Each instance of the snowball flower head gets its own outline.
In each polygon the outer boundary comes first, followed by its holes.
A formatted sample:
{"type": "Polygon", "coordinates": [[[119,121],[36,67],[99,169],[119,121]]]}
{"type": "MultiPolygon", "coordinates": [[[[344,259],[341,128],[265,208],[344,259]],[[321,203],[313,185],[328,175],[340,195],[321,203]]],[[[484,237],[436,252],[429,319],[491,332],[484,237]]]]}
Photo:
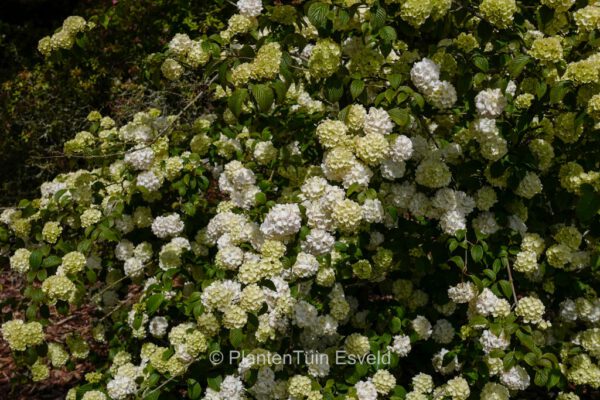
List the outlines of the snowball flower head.
{"type": "Polygon", "coordinates": [[[293,235],[299,231],[301,226],[301,219],[300,210],[297,204],[277,204],[268,213],[260,227],[261,232],[268,238],[284,238],[293,235]]]}
{"type": "Polygon", "coordinates": [[[495,118],[499,117],[502,113],[507,102],[503,94],[500,89],[486,89],[486,90],[479,92],[475,99],[476,107],[478,113],[481,117],[486,118],[495,118]]]}
{"type": "Polygon", "coordinates": [[[438,65],[434,62],[427,58],[425,58],[420,61],[414,64],[412,68],[410,73],[412,82],[421,92],[425,92],[429,91],[434,84],[439,81],[440,73],[440,69],[438,65]]]}
{"type": "Polygon", "coordinates": [[[162,239],[178,235],[182,232],[184,228],[184,224],[179,215],[179,214],[174,213],[166,216],[160,216],[155,219],[152,224],[152,232],[158,237],[162,239]]]}
{"type": "Polygon", "coordinates": [[[388,113],[384,109],[380,108],[371,107],[368,113],[365,118],[364,123],[363,129],[366,134],[379,134],[386,135],[392,132],[394,125],[388,113]]]}
{"type": "Polygon", "coordinates": [[[241,15],[249,17],[256,17],[260,15],[263,9],[262,0],[238,0],[237,4],[236,4],[241,15]]]}
{"type": "Polygon", "coordinates": [[[530,382],[530,378],[527,372],[523,367],[519,366],[513,366],[509,371],[503,372],[500,378],[501,382],[507,387],[511,390],[525,390],[529,386],[530,382]]]}

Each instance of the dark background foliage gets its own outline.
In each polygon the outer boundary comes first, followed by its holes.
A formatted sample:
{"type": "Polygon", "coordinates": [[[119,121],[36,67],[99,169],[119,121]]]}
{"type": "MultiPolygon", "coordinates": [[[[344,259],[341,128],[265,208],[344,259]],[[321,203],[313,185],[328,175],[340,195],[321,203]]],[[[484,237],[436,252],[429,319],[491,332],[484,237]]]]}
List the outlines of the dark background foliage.
{"type": "Polygon", "coordinates": [[[150,106],[162,108],[165,112],[177,108],[184,99],[180,94],[169,94],[157,73],[160,63],[148,55],[162,50],[167,41],[178,31],[199,34],[213,28],[222,28],[222,1],[205,2],[186,0],[102,0],[3,0],[0,4],[0,155],[0,206],[8,206],[25,197],[36,197],[39,184],[62,171],[75,168],[82,164],[82,160],[69,160],[62,156],[62,144],[85,126],[85,117],[92,110],[98,110],[120,122],[127,119],[134,113],[150,106]],[[64,19],[70,15],[79,15],[97,24],[96,28],[79,35],[73,49],[57,51],[45,59],[37,50],[37,41],[60,28],[64,19]]]}

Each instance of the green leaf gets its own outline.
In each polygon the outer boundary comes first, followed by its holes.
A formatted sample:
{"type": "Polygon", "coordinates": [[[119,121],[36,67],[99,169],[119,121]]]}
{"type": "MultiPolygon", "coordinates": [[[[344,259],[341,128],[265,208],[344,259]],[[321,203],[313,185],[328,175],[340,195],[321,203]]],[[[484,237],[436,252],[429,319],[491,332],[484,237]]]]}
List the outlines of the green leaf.
{"type": "Polygon", "coordinates": [[[340,81],[336,79],[332,78],[327,80],[326,87],[326,96],[329,101],[334,103],[338,101],[343,96],[344,92],[344,88],[340,81]]]}
{"type": "Polygon", "coordinates": [[[537,361],[537,356],[533,353],[529,353],[525,354],[524,358],[523,358],[526,363],[532,367],[536,365],[537,361]]]}
{"type": "Polygon", "coordinates": [[[143,400],[157,400],[159,397],[161,393],[159,390],[155,390],[151,392],[148,395],[144,396],[143,400]]]}
{"type": "Polygon", "coordinates": [[[373,30],[375,30],[384,25],[386,20],[387,14],[384,8],[380,6],[379,5],[375,11],[371,13],[371,18],[370,23],[373,30]]]}
{"type": "Polygon", "coordinates": [[[363,80],[355,79],[357,80],[353,80],[350,86],[350,92],[352,96],[353,99],[357,98],[363,91],[365,87],[365,84],[363,80]]]}
{"type": "Polygon", "coordinates": [[[470,250],[471,256],[474,261],[477,262],[481,261],[483,257],[483,249],[481,245],[474,245],[476,246],[472,246],[470,250]]]}
{"type": "Polygon", "coordinates": [[[29,258],[30,267],[34,270],[38,268],[42,263],[43,255],[41,251],[36,249],[36,250],[32,251],[29,258]]]}
{"type": "Polygon", "coordinates": [[[188,379],[188,388],[187,392],[188,398],[193,400],[198,399],[200,398],[201,392],[201,387],[199,383],[194,379],[188,379]]]}
{"type": "Polygon", "coordinates": [[[400,318],[396,317],[393,317],[390,322],[390,332],[393,333],[397,333],[401,331],[402,322],[400,318]]]}
{"type": "Polygon", "coordinates": [[[353,183],[347,190],[346,193],[346,197],[350,197],[353,193],[356,193],[360,191],[362,187],[361,186],[361,185],[357,183],[353,183]]]}
{"type": "Polygon", "coordinates": [[[246,337],[241,329],[231,329],[229,333],[229,338],[231,345],[235,348],[239,348],[246,337]]]}
{"type": "Polygon", "coordinates": [[[59,257],[55,255],[50,255],[44,259],[42,263],[43,267],[48,268],[54,267],[60,265],[62,261],[61,257],[59,257]]]}
{"type": "Polygon", "coordinates": [[[552,87],[550,91],[550,102],[553,104],[557,104],[561,103],[566,95],[569,91],[569,87],[567,83],[563,82],[561,82],[552,87]]]}
{"type": "Polygon", "coordinates": [[[544,96],[547,91],[547,89],[548,85],[544,81],[540,81],[537,86],[536,91],[536,96],[540,99],[544,96]]]}
{"type": "Polygon", "coordinates": [[[219,375],[214,377],[209,377],[207,378],[207,382],[210,388],[216,391],[218,391],[220,387],[220,385],[222,381],[222,377],[219,375]]]}
{"type": "Polygon", "coordinates": [[[473,64],[479,69],[484,72],[487,72],[489,69],[489,63],[486,57],[480,56],[475,56],[473,59],[473,64]]]}
{"type": "Polygon", "coordinates": [[[538,349],[537,348],[533,339],[532,336],[529,335],[521,331],[517,331],[516,334],[521,344],[527,348],[532,351],[536,351],[538,349]]]}
{"type": "Polygon", "coordinates": [[[454,252],[459,245],[458,241],[454,238],[453,238],[449,240],[449,244],[448,246],[449,250],[451,253],[454,252]]]}
{"type": "Polygon", "coordinates": [[[405,109],[394,108],[390,110],[389,109],[388,114],[389,114],[391,119],[397,124],[402,127],[406,126],[410,121],[410,115],[409,111],[405,109]]]}
{"type": "Polygon", "coordinates": [[[556,386],[560,383],[562,374],[560,370],[556,369],[552,369],[549,375],[547,385],[548,389],[552,389],[551,388],[556,386]]]}
{"type": "Polygon", "coordinates": [[[396,89],[402,83],[403,77],[401,74],[389,74],[388,76],[387,74],[387,79],[389,82],[392,88],[396,89]]]}
{"type": "Polygon", "coordinates": [[[548,380],[549,376],[549,372],[547,369],[543,369],[537,371],[534,378],[534,382],[536,386],[545,386],[548,380]]]}
{"type": "Polygon", "coordinates": [[[484,317],[480,315],[477,315],[470,319],[469,324],[469,325],[474,326],[487,326],[488,324],[488,320],[484,317]]]}
{"type": "Polygon", "coordinates": [[[489,269],[484,269],[483,272],[490,280],[495,281],[496,277],[496,275],[493,270],[489,269]]]}
{"type": "Polygon", "coordinates": [[[592,186],[588,184],[585,184],[580,187],[582,195],[577,203],[576,208],[576,214],[580,221],[586,223],[590,221],[597,214],[600,209],[600,195],[598,195],[592,186]]]}
{"type": "Polygon", "coordinates": [[[272,83],[273,89],[274,89],[277,96],[278,101],[281,102],[285,100],[285,97],[288,89],[286,84],[280,80],[277,80],[272,83]]]}
{"type": "Polygon", "coordinates": [[[453,263],[462,270],[463,268],[464,270],[464,263],[463,259],[459,256],[453,256],[449,261],[453,263]]]}
{"type": "Polygon", "coordinates": [[[228,106],[233,113],[236,117],[240,115],[243,103],[246,99],[248,95],[248,90],[244,88],[237,88],[228,99],[228,106]]]}
{"type": "Polygon", "coordinates": [[[146,310],[149,315],[151,315],[155,313],[158,309],[162,303],[164,299],[164,295],[162,293],[158,293],[149,297],[147,301],[146,302],[146,310]]]}
{"type": "Polygon", "coordinates": [[[498,283],[502,292],[506,297],[506,298],[510,298],[512,295],[512,287],[509,281],[504,280],[500,280],[498,283]]]}
{"type": "Polygon", "coordinates": [[[521,74],[523,70],[530,61],[531,57],[527,55],[523,54],[519,54],[512,59],[508,64],[507,68],[512,78],[517,78],[521,74]]]}
{"type": "Polygon", "coordinates": [[[514,351],[507,353],[506,355],[503,359],[503,365],[505,370],[509,369],[513,366],[515,366],[517,362],[516,355],[514,351]]]}
{"type": "Polygon", "coordinates": [[[86,278],[87,278],[89,283],[95,283],[97,279],[96,272],[95,274],[94,270],[88,268],[86,271],[86,278]]]}
{"type": "Polygon", "coordinates": [[[327,20],[327,16],[330,9],[328,4],[319,2],[314,2],[316,3],[311,4],[307,12],[307,16],[310,22],[316,27],[322,27],[326,24],[327,20]]]}
{"type": "Polygon", "coordinates": [[[379,30],[379,34],[382,39],[383,40],[387,42],[392,42],[396,40],[397,36],[396,30],[393,27],[389,26],[384,26],[379,30]]]}
{"type": "Polygon", "coordinates": [[[261,205],[266,203],[267,199],[266,195],[262,192],[259,192],[255,194],[255,200],[257,205],[261,205]]]}
{"type": "Polygon", "coordinates": [[[108,241],[117,242],[119,241],[119,237],[117,233],[113,230],[103,225],[99,226],[101,232],[99,237],[108,241]]]}
{"type": "Polygon", "coordinates": [[[416,104],[421,110],[424,108],[425,104],[425,100],[423,96],[421,94],[414,92],[413,94],[413,98],[416,104]]]}
{"type": "Polygon", "coordinates": [[[260,111],[265,112],[269,111],[273,103],[274,99],[274,94],[272,89],[268,85],[262,84],[256,84],[251,87],[252,94],[257,104],[260,111]]]}

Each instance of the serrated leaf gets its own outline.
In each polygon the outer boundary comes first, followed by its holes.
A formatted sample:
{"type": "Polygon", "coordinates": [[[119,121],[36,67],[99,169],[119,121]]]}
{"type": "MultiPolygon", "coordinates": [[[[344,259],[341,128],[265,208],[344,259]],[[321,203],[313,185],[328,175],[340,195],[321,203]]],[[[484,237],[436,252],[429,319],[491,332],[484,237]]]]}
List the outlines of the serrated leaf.
{"type": "Polygon", "coordinates": [[[355,79],[357,80],[353,80],[350,86],[350,92],[352,96],[353,99],[356,99],[363,92],[365,85],[364,81],[363,80],[355,79]]]}
{"type": "Polygon", "coordinates": [[[513,79],[518,77],[529,62],[530,62],[531,58],[530,56],[524,54],[520,54],[516,56],[509,62],[507,67],[510,74],[513,79]]]}
{"type": "Polygon", "coordinates": [[[387,79],[389,82],[391,87],[395,89],[402,83],[402,80],[403,78],[401,74],[389,74],[388,76],[387,74],[387,79]]]}
{"type": "Polygon", "coordinates": [[[311,4],[307,12],[307,16],[310,22],[316,27],[321,27],[325,25],[327,21],[327,16],[331,7],[327,3],[316,2],[311,4]]]}
{"type": "Polygon", "coordinates": [[[479,69],[484,72],[487,72],[489,69],[489,63],[486,57],[480,56],[475,56],[473,59],[473,64],[479,69]]]}
{"type": "Polygon", "coordinates": [[[543,369],[537,371],[534,378],[534,382],[536,386],[545,386],[548,380],[549,375],[549,371],[545,369],[543,369]]]}
{"type": "Polygon", "coordinates": [[[532,351],[536,351],[537,348],[533,339],[532,336],[529,335],[521,331],[516,331],[516,335],[521,343],[521,344],[527,348],[532,351]]]}
{"type": "Polygon", "coordinates": [[[488,325],[488,322],[486,318],[480,315],[472,316],[474,317],[469,320],[469,325],[474,326],[484,326],[484,327],[488,325]]]}
{"type": "Polygon", "coordinates": [[[228,106],[233,113],[236,117],[240,115],[243,103],[246,99],[248,95],[247,89],[243,88],[237,88],[228,99],[228,106]]]}
{"type": "Polygon", "coordinates": [[[340,81],[336,79],[329,79],[326,84],[326,96],[329,101],[334,103],[338,101],[343,96],[344,92],[344,88],[340,81]]]}
{"type": "Polygon", "coordinates": [[[396,40],[397,39],[397,35],[396,31],[393,27],[389,26],[383,26],[379,31],[379,35],[381,39],[387,42],[392,42],[396,40]]]}
{"type": "Polygon", "coordinates": [[[540,99],[544,96],[547,91],[547,86],[546,82],[540,81],[537,86],[536,91],[536,95],[538,99],[540,99]]]}
{"type": "Polygon", "coordinates": [[[97,279],[97,276],[94,270],[90,269],[87,269],[86,272],[86,278],[87,278],[89,283],[95,283],[97,279]]]}
{"type": "Polygon", "coordinates": [[[380,6],[379,5],[375,11],[371,13],[371,18],[370,23],[373,30],[375,30],[384,25],[386,20],[387,14],[384,8],[380,6]]]}
{"type": "Polygon", "coordinates": [[[252,85],[251,90],[253,96],[257,104],[260,111],[265,112],[269,111],[273,103],[274,99],[274,94],[272,89],[268,85],[262,84],[255,84],[257,85],[252,85]]]}
{"type": "Polygon", "coordinates": [[[527,353],[523,358],[526,363],[532,367],[536,365],[537,361],[537,356],[533,353],[527,353]]]}
{"type": "Polygon", "coordinates": [[[117,233],[113,230],[103,225],[100,225],[100,231],[101,229],[100,238],[104,239],[108,241],[117,242],[119,241],[119,237],[117,233]]]}
{"type": "Polygon", "coordinates": [[[42,261],[42,266],[43,264],[44,268],[49,268],[58,266],[62,262],[62,258],[53,255],[45,258],[44,257],[44,261],[42,261]]]}
{"type": "Polygon", "coordinates": [[[551,370],[548,378],[547,385],[548,389],[552,389],[551,388],[556,386],[560,383],[562,374],[560,370],[556,369],[552,369],[554,370],[551,370]]]}
{"type": "Polygon", "coordinates": [[[284,100],[287,92],[287,86],[284,82],[280,80],[277,80],[272,83],[272,86],[275,91],[278,101],[281,102],[284,100]]]}
{"type": "Polygon", "coordinates": [[[388,113],[391,119],[397,124],[402,127],[406,126],[410,121],[410,113],[405,109],[394,108],[390,110],[389,109],[388,113]]]}

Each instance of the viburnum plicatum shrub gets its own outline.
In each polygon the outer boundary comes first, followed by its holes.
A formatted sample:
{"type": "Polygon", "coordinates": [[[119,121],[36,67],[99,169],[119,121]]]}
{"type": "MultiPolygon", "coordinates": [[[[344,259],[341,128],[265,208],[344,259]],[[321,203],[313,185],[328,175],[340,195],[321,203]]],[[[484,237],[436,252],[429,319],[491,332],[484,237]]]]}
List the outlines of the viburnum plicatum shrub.
{"type": "Polygon", "coordinates": [[[179,115],[163,115],[156,109],[141,111],[122,127],[96,111],[89,115],[90,128],[64,144],[66,154],[87,158],[91,168],[61,175],[41,186],[41,196],[2,213],[4,239],[10,246],[10,268],[26,277],[27,312],[2,324],[2,335],[36,381],[77,359],[89,359],[98,368],[66,396],[68,400],[204,398],[209,399],[485,399],[592,399],[600,387],[599,221],[600,3],[593,0],[488,0],[316,1],[287,5],[238,0],[225,30],[204,37],[177,33],[160,56],[165,79],[203,82],[196,100],[209,98],[205,114],[188,123],[179,115]],[[46,342],[49,314],[88,302],[95,304],[93,339],[109,347],[107,358],[89,352],[90,344],[74,331],[66,343],[46,342]],[[321,355],[293,365],[253,362],[258,354],[287,354],[295,351],[321,355]],[[337,363],[336,352],[357,356],[391,354],[389,362],[337,363]],[[246,354],[235,362],[211,363],[210,354],[235,350],[246,354]]]}

